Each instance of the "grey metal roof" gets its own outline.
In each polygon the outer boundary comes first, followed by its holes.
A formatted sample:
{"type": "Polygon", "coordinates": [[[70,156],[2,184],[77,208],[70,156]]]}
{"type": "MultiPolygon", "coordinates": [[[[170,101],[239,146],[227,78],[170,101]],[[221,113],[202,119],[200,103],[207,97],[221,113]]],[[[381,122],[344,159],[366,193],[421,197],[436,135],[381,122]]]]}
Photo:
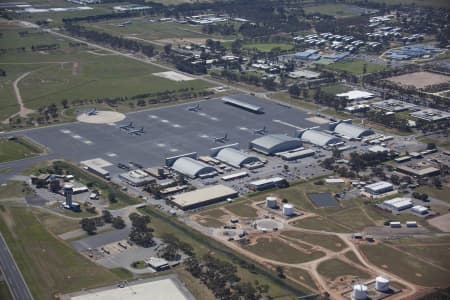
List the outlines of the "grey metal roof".
{"type": "Polygon", "coordinates": [[[222,149],[217,153],[216,158],[234,167],[240,168],[243,164],[245,164],[260,161],[258,157],[250,155],[236,149],[232,148],[226,148],[222,149]]]}
{"type": "Polygon", "coordinates": [[[297,148],[302,145],[300,139],[281,134],[269,134],[256,139],[251,142],[251,148],[262,152],[268,154],[272,154],[278,152],[285,151],[297,148]]]}
{"type": "Polygon", "coordinates": [[[178,159],[177,159],[173,165],[172,164],[172,168],[176,171],[192,178],[194,178],[201,174],[204,174],[216,172],[216,169],[204,163],[189,157],[182,157],[178,159]]]}
{"type": "Polygon", "coordinates": [[[302,133],[301,138],[304,141],[320,146],[325,146],[334,143],[336,143],[342,141],[338,138],[334,136],[321,131],[315,130],[311,129],[313,130],[307,130],[302,133]]]}
{"type": "Polygon", "coordinates": [[[370,135],[374,133],[371,129],[368,129],[351,124],[345,123],[340,123],[335,127],[334,131],[339,134],[352,138],[359,138],[365,136],[370,135]]]}
{"type": "Polygon", "coordinates": [[[233,95],[231,96],[226,96],[221,99],[225,102],[225,103],[240,107],[254,112],[262,112],[263,110],[264,109],[260,106],[255,105],[239,100],[240,99],[244,98],[245,100],[245,95],[233,95]]]}

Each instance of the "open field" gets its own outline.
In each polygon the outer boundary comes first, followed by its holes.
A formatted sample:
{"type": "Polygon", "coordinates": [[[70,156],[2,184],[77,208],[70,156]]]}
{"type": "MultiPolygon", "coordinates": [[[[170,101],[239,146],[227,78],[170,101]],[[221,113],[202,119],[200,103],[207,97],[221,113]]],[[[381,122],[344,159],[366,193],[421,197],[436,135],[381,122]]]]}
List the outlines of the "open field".
{"type": "Polygon", "coordinates": [[[294,278],[307,285],[312,287],[313,289],[317,289],[317,287],[314,281],[311,277],[309,273],[305,270],[297,268],[286,268],[285,270],[285,274],[294,278]]]}
{"type": "Polygon", "coordinates": [[[403,5],[414,4],[420,6],[429,6],[439,8],[441,7],[446,8],[450,8],[450,3],[446,0],[388,0],[390,1],[382,0],[369,0],[369,2],[382,3],[390,4],[392,5],[405,4],[403,5]]]}
{"type": "Polygon", "coordinates": [[[109,270],[102,268],[81,256],[68,246],[54,238],[37,220],[30,209],[22,208],[11,208],[2,208],[0,222],[0,228],[13,254],[15,259],[25,278],[35,299],[52,299],[56,294],[78,290],[82,288],[87,288],[116,283],[120,279],[109,270]]]}
{"type": "Polygon", "coordinates": [[[282,43],[255,43],[253,44],[246,44],[242,46],[244,47],[242,48],[251,50],[256,49],[257,51],[264,52],[269,52],[273,50],[274,49],[278,48],[283,51],[292,50],[294,49],[294,46],[290,44],[282,43]]]}
{"type": "Polygon", "coordinates": [[[56,235],[62,234],[63,233],[81,228],[78,220],[66,218],[61,217],[51,213],[36,209],[33,212],[37,220],[50,232],[56,235]]]}
{"type": "Polygon", "coordinates": [[[277,238],[258,238],[256,243],[252,245],[243,246],[243,248],[261,257],[278,261],[292,264],[305,262],[317,259],[323,256],[325,253],[318,251],[314,251],[310,253],[303,252],[293,247],[288,244],[277,238]]]}
{"type": "Polygon", "coordinates": [[[407,86],[413,86],[418,89],[424,88],[428,86],[446,83],[450,83],[450,76],[428,72],[416,72],[387,78],[387,80],[400,85],[407,86]]]}
{"type": "Polygon", "coordinates": [[[346,72],[350,73],[354,75],[359,75],[372,73],[384,70],[387,66],[367,62],[365,61],[360,60],[357,60],[353,61],[348,61],[338,62],[333,64],[327,65],[326,69],[327,68],[333,70],[346,72]],[[366,65],[366,71],[364,74],[364,65],[366,65]]]}
{"type": "Polygon", "coordinates": [[[10,161],[16,160],[33,157],[38,155],[38,154],[42,153],[42,149],[37,145],[26,139],[22,137],[18,137],[13,139],[0,138],[0,163],[10,161]]]}
{"type": "Polygon", "coordinates": [[[416,243],[412,243],[412,245],[405,244],[397,247],[404,251],[409,253],[415,257],[420,257],[436,265],[438,265],[446,269],[450,272],[450,256],[448,255],[450,248],[450,243],[445,244],[433,244],[429,245],[425,244],[422,246],[417,245],[416,243]]]}
{"type": "Polygon", "coordinates": [[[151,225],[155,230],[155,235],[160,236],[166,233],[173,234],[181,240],[190,244],[194,249],[195,254],[200,257],[205,254],[213,252],[219,258],[226,261],[234,263],[237,268],[237,274],[245,282],[253,282],[257,279],[260,284],[268,284],[270,288],[270,295],[275,298],[282,297],[286,297],[293,294],[297,295],[302,292],[306,293],[310,292],[303,287],[288,281],[280,279],[275,272],[267,270],[266,268],[250,261],[246,258],[227,248],[216,241],[208,238],[175,219],[169,219],[165,216],[149,207],[140,210],[141,212],[149,214],[152,219],[151,225]],[[253,263],[255,267],[254,271],[250,272],[245,266],[253,263]]]}
{"type": "Polygon", "coordinates": [[[213,208],[215,209],[211,209],[204,211],[203,211],[200,213],[199,214],[200,216],[213,218],[217,219],[227,214],[223,211],[224,210],[213,208]]]}
{"type": "Polygon", "coordinates": [[[257,217],[256,209],[255,209],[244,203],[235,203],[237,204],[232,204],[225,206],[225,208],[234,214],[240,217],[248,217],[250,218],[257,217]]]}
{"type": "Polygon", "coordinates": [[[322,217],[310,217],[296,221],[294,225],[297,227],[301,228],[317,230],[327,231],[329,232],[348,233],[352,232],[352,230],[348,228],[340,226],[340,225],[330,221],[322,217]]]}
{"type": "Polygon", "coordinates": [[[332,251],[340,251],[346,247],[344,243],[338,236],[330,235],[315,234],[293,231],[286,231],[282,233],[283,236],[287,236],[316,245],[323,247],[332,251]]]}
{"type": "Polygon", "coordinates": [[[369,279],[371,275],[362,270],[342,261],[338,259],[333,258],[325,261],[319,264],[318,269],[319,274],[320,274],[331,280],[334,280],[342,276],[354,276],[358,277],[362,279],[369,279]]]}
{"type": "Polygon", "coordinates": [[[440,139],[427,137],[421,137],[416,139],[419,141],[425,143],[433,143],[439,147],[441,147],[444,149],[448,151],[450,151],[450,140],[445,138],[440,139]]]}
{"type": "Polygon", "coordinates": [[[5,300],[14,300],[10,292],[7,284],[6,281],[0,281],[0,299],[5,300]]]}
{"type": "Polygon", "coordinates": [[[414,256],[406,255],[400,251],[382,244],[376,245],[361,245],[360,248],[370,262],[395,274],[411,282],[419,285],[437,287],[446,287],[448,284],[448,279],[450,275],[450,271],[445,271],[418,259],[414,256]]]}
{"type": "Polygon", "coordinates": [[[308,6],[304,8],[305,13],[308,14],[320,13],[323,14],[338,17],[349,17],[361,15],[365,9],[356,6],[343,4],[321,4],[323,5],[308,6]]]}
{"type": "Polygon", "coordinates": [[[418,188],[417,191],[421,193],[425,193],[432,197],[437,198],[443,201],[450,203],[450,197],[449,199],[450,191],[450,187],[444,185],[441,189],[438,189],[434,187],[427,186],[423,186],[418,188]]]}
{"type": "Polygon", "coordinates": [[[25,188],[23,183],[18,181],[9,181],[5,183],[5,185],[0,186],[0,199],[2,199],[14,197],[22,197],[26,195],[27,191],[25,188]]]}
{"type": "Polygon", "coordinates": [[[331,84],[333,85],[328,85],[321,87],[321,90],[326,93],[334,96],[335,95],[339,93],[344,93],[351,90],[351,88],[340,84],[331,84]]]}

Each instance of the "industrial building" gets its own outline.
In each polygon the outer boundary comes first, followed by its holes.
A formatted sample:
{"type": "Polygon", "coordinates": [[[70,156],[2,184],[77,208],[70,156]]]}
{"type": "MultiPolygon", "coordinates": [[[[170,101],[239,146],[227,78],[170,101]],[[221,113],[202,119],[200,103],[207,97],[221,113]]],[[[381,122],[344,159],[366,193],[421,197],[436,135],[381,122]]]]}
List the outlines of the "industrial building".
{"type": "Polygon", "coordinates": [[[294,150],[278,153],[277,155],[283,159],[284,160],[288,161],[300,159],[307,157],[312,156],[315,154],[315,151],[310,149],[297,149],[299,150],[294,150]]]}
{"type": "Polygon", "coordinates": [[[428,108],[409,114],[413,117],[421,119],[429,122],[440,121],[450,119],[450,113],[445,112],[440,110],[429,108],[428,108]]]}
{"type": "Polygon", "coordinates": [[[405,174],[410,176],[422,178],[424,177],[431,176],[439,175],[441,171],[437,168],[429,166],[424,167],[418,165],[414,166],[400,165],[396,167],[397,171],[405,174]]]}
{"type": "Polygon", "coordinates": [[[299,136],[302,141],[306,142],[322,147],[330,146],[338,144],[342,142],[340,138],[334,136],[318,130],[311,129],[299,132],[299,136]]]}
{"type": "Polygon", "coordinates": [[[394,186],[391,183],[383,181],[381,181],[371,184],[365,186],[365,191],[373,195],[378,195],[389,192],[394,190],[394,186]]]}
{"type": "Polygon", "coordinates": [[[264,111],[262,107],[257,105],[254,105],[243,101],[249,100],[251,101],[258,100],[258,98],[252,96],[241,94],[237,95],[226,96],[221,99],[227,104],[255,113],[260,114],[264,113],[264,111]]]}
{"type": "Polygon", "coordinates": [[[406,102],[394,99],[389,99],[381,101],[373,103],[372,102],[372,106],[376,108],[391,112],[399,112],[408,110],[417,107],[416,105],[406,102]]]}
{"type": "Polygon", "coordinates": [[[234,198],[238,196],[238,192],[231,188],[223,185],[215,185],[213,186],[196,190],[177,195],[174,196],[169,202],[179,208],[183,210],[187,210],[192,209],[222,201],[226,200],[229,198],[234,198]]]}
{"type": "Polygon", "coordinates": [[[256,156],[250,155],[234,148],[228,147],[227,147],[218,151],[215,158],[233,167],[238,168],[245,167],[243,166],[248,165],[260,162],[262,161],[256,156]]]}
{"type": "Polygon", "coordinates": [[[157,181],[145,172],[141,170],[131,170],[131,171],[119,174],[119,178],[120,178],[127,183],[133,186],[138,187],[143,186],[150,183],[157,181]]]}
{"type": "Polygon", "coordinates": [[[428,212],[428,208],[424,206],[420,205],[417,205],[413,206],[411,210],[415,213],[422,215],[429,213],[428,212]]]}
{"type": "Polygon", "coordinates": [[[277,153],[292,150],[298,148],[302,146],[300,139],[281,134],[270,134],[258,138],[254,140],[250,143],[250,148],[255,151],[262,153],[266,155],[273,155],[277,153]]]}
{"type": "Polygon", "coordinates": [[[284,187],[288,185],[288,183],[285,178],[279,177],[274,177],[272,178],[264,179],[253,181],[249,183],[249,188],[252,190],[257,190],[259,191],[277,187],[284,187]]]}
{"type": "Polygon", "coordinates": [[[212,177],[217,175],[217,170],[211,166],[190,157],[181,157],[176,159],[172,166],[172,169],[179,173],[187,176],[191,178],[195,178],[199,177],[203,178],[212,177]]]}
{"type": "Polygon", "coordinates": [[[336,97],[340,98],[344,98],[350,101],[363,100],[367,100],[372,98],[376,96],[374,94],[369,92],[356,90],[353,90],[348,92],[337,94],[336,93],[336,97]]]}
{"type": "Polygon", "coordinates": [[[94,159],[82,161],[81,160],[80,164],[83,168],[98,176],[102,177],[108,180],[110,179],[110,172],[104,169],[105,166],[109,166],[110,164],[102,159],[98,158],[94,159]]]}
{"type": "Polygon", "coordinates": [[[383,202],[384,205],[392,210],[400,211],[413,207],[413,203],[411,199],[409,198],[405,198],[397,197],[383,202]]]}
{"type": "Polygon", "coordinates": [[[145,262],[148,266],[157,271],[162,271],[167,269],[170,267],[167,260],[166,260],[162,258],[154,257],[150,257],[150,258],[145,260],[145,262]]]}
{"type": "Polygon", "coordinates": [[[291,78],[297,79],[300,78],[311,79],[315,79],[320,77],[320,73],[307,70],[298,70],[296,71],[291,72],[287,75],[291,78]]]}
{"type": "Polygon", "coordinates": [[[368,129],[351,124],[351,122],[340,122],[337,124],[333,124],[329,126],[331,130],[345,138],[352,139],[356,139],[360,138],[374,134],[374,130],[368,129]]]}

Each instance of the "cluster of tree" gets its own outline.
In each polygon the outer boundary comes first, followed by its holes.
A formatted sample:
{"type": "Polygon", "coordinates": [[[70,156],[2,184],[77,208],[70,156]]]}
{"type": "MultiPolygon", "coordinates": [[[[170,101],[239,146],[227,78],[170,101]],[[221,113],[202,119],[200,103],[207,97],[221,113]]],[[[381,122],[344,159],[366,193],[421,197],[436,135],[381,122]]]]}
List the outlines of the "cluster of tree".
{"type": "Polygon", "coordinates": [[[267,89],[270,90],[276,90],[278,86],[278,85],[274,80],[274,78],[264,78],[253,73],[241,72],[232,71],[225,69],[220,72],[220,76],[230,81],[241,82],[258,86],[262,86],[267,89]]]}
{"type": "Polygon", "coordinates": [[[115,217],[107,210],[103,210],[102,213],[102,217],[104,222],[108,224],[112,224],[113,228],[118,229],[122,229],[127,226],[121,216],[117,216],[115,217]]]}
{"type": "Polygon", "coordinates": [[[151,10],[141,10],[139,11],[128,11],[117,13],[102,14],[94,15],[83,16],[68,18],[64,18],[61,20],[65,23],[86,22],[98,22],[116,19],[131,18],[137,17],[151,13],[151,10]]]}
{"type": "Polygon", "coordinates": [[[7,75],[6,71],[4,69],[0,69],[0,76],[2,77],[6,77],[7,75]]]}
{"type": "Polygon", "coordinates": [[[130,231],[129,238],[130,240],[143,247],[149,247],[154,245],[153,236],[153,229],[149,225],[151,221],[150,217],[147,215],[141,215],[137,213],[133,213],[129,215],[129,219],[131,220],[132,224],[131,233],[130,231]]]}
{"type": "Polygon", "coordinates": [[[358,172],[362,170],[364,170],[368,167],[371,167],[376,166],[389,159],[392,155],[391,153],[387,152],[369,152],[363,153],[353,152],[351,153],[350,154],[350,158],[349,165],[353,171],[358,172]]]}
{"type": "Polygon", "coordinates": [[[104,221],[103,217],[94,217],[92,218],[85,218],[81,219],[80,224],[82,229],[88,233],[90,235],[96,234],[97,228],[103,226],[105,222],[104,221]]]}
{"type": "Polygon", "coordinates": [[[365,114],[368,120],[378,123],[382,124],[387,127],[399,129],[401,131],[407,132],[411,132],[411,128],[408,123],[408,120],[397,117],[395,114],[387,114],[383,111],[367,111],[365,114]]]}
{"type": "Polygon", "coordinates": [[[40,45],[33,45],[32,44],[31,49],[34,53],[34,51],[46,51],[55,50],[59,48],[59,44],[44,44],[40,45]]]}
{"type": "Polygon", "coordinates": [[[215,24],[207,25],[203,26],[202,31],[202,32],[210,35],[214,34],[227,35],[232,35],[236,34],[236,30],[233,24],[222,24],[218,23],[220,24],[215,24]]]}
{"type": "Polygon", "coordinates": [[[113,48],[117,48],[135,52],[140,52],[148,57],[154,56],[154,47],[148,44],[120,37],[115,36],[108,33],[102,32],[96,32],[98,31],[88,29],[83,26],[74,24],[67,21],[64,25],[64,29],[73,35],[78,37],[82,37],[89,40],[103,44],[106,44],[113,48]]]}
{"type": "Polygon", "coordinates": [[[255,281],[255,287],[252,283],[246,282],[241,282],[241,279],[237,275],[237,270],[235,266],[230,263],[220,260],[209,254],[205,254],[200,260],[194,256],[188,258],[185,262],[186,269],[195,277],[200,279],[214,294],[217,299],[238,299],[255,300],[259,299],[268,294],[269,286],[265,284],[262,285],[255,281]]]}

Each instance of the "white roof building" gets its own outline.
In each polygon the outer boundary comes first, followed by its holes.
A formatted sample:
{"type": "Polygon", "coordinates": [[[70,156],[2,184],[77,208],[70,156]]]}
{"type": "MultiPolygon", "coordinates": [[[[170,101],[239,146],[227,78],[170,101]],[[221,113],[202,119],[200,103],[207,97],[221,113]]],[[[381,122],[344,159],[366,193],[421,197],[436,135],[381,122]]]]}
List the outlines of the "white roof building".
{"type": "Polygon", "coordinates": [[[238,192],[231,188],[223,185],[216,185],[205,188],[199,189],[174,196],[170,202],[179,208],[185,210],[191,209],[199,207],[221,201],[225,200],[229,198],[234,198],[238,196],[238,192]]]}
{"type": "Polygon", "coordinates": [[[428,208],[424,206],[420,205],[416,205],[412,207],[412,211],[419,214],[424,214],[428,213],[428,208]]]}
{"type": "Polygon", "coordinates": [[[315,145],[323,147],[328,145],[340,143],[341,139],[332,135],[328,134],[324,132],[312,129],[308,130],[306,130],[300,133],[300,137],[302,141],[308,142],[315,145]]]}
{"type": "Polygon", "coordinates": [[[254,140],[249,144],[251,149],[262,153],[268,155],[273,155],[273,154],[298,148],[302,145],[300,139],[281,134],[270,134],[258,138],[254,140]]]}
{"type": "Polygon", "coordinates": [[[194,159],[190,157],[181,157],[176,160],[172,166],[174,170],[187,176],[193,178],[204,176],[212,176],[217,175],[217,170],[209,165],[194,159]]]}
{"type": "Polygon", "coordinates": [[[381,194],[386,192],[393,191],[394,187],[391,183],[383,181],[380,181],[375,183],[367,185],[364,187],[366,191],[372,194],[381,194]]]}
{"type": "Polygon", "coordinates": [[[391,209],[399,211],[407,209],[413,207],[413,203],[411,199],[409,198],[404,198],[399,197],[388,200],[387,200],[382,203],[391,209]]]}
{"type": "Polygon", "coordinates": [[[217,154],[215,158],[223,162],[236,168],[241,168],[243,165],[262,161],[256,156],[250,155],[243,152],[239,150],[229,147],[221,149],[217,154]]]}
{"type": "Polygon", "coordinates": [[[334,128],[334,132],[335,132],[341,135],[351,138],[359,138],[370,135],[374,134],[374,130],[368,129],[351,124],[347,123],[341,122],[334,128]]]}
{"type": "Polygon", "coordinates": [[[357,90],[353,90],[348,92],[338,94],[335,96],[345,98],[350,101],[359,100],[364,100],[373,98],[375,95],[372,93],[364,91],[357,90]]]}

